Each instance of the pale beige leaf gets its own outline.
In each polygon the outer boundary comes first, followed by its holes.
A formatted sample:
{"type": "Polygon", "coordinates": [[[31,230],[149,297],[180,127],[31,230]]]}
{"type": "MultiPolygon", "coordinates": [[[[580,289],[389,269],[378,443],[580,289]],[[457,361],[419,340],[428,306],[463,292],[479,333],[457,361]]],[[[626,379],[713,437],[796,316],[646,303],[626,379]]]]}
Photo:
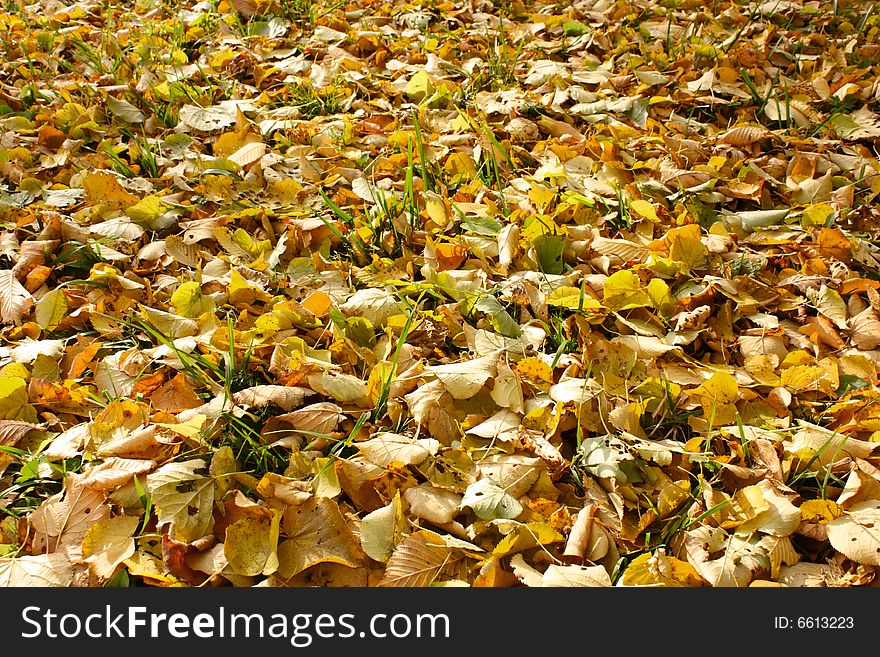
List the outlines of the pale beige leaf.
{"type": "Polygon", "coordinates": [[[545,468],[542,464],[542,459],[518,454],[504,454],[500,453],[488,455],[478,461],[478,472],[480,477],[488,477],[496,482],[513,497],[518,498],[525,494],[537,480],[545,468]]]}
{"type": "Polygon", "coordinates": [[[489,378],[495,375],[495,357],[490,356],[476,359],[441,365],[426,367],[426,373],[432,374],[438,378],[454,399],[467,399],[473,397],[485,384],[489,378]]]}
{"type": "Polygon", "coordinates": [[[805,453],[809,459],[815,454],[817,463],[824,466],[832,463],[847,456],[859,459],[866,459],[880,449],[880,444],[861,440],[815,425],[800,421],[801,426],[792,436],[790,441],[784,441],[785,451],[792,454],[805,453]]]}
{"type": "Polygon", "coordinates": [[[266,152],[266,144],[259,142],[254,142],[243,146],[230,155],[228,159],[244,167],[260,159],[266,152]]]}
{"type": "Polygon", "coordinates": [[[315,434],[328,434],[335,431],[343,417],[342,408],[336,404],[328,402],[319,402],[276,417],[276,421],[284,423],[294,429],[315,434]]]}
{"type": "Polygon", "coordinates": [[[726,131],[717,137],[717,142],[739,147],[753,144],[763,139],[769,134],[765,128],[756,126],[739,126],[726,131]]]}
{"type": "Polygon", "coordinates": [[[531,566],[527,564],[521,554],[516,554],[509,560],[514,574],[520,582],[529,587],[543,587],[543,574],[531,566]]]}
{"type": "Polygon", "coordinates": [[[511,495],[490,478],[483,478],[468,486],[461,500],[461,508],[468,507],[481,519],[488,521],[500,519],[514,519],[522,513],[523,508],[516,498],[511,495]]]}
{"type": "Polygon", "coordinates": [[[66,587],[70,585],[73,579],[73,568],[66,555],[59,553],[35,555],[0,559],[0,587],[66,587]]]}
{"type": "Polygon", "coordinates": [[[461,495],[450,491],[434,487],[428,484],[423,484],[419,486],[408,488],[404,493],[404,498],[412,515],[437,525],[443,525],[452,521],[460,511],[461,495]]]}
{"type": "Polygon", "coordinates": [[[873,350],[880,346],[880,320],[872,307],[869,306],[859,313],[850,319],[851,338],[853,342],[859,349],[866,350],[873,350]]]}
{"type": "Polygon", "coordinates": [[[33,431],[44,429],[45,425],[16,420],[0,420],[0,445],[5,446],[14,446],[23,438],[33,431]]]}
{"type": "Polygon", "coordinates": [[[199,131],[210,132],[232,125],[235,121],[236,116],[234,108],[217,106],[209,107],[201,107],[194,105],[184,105],[179,112],[179,119],[184,124],[199,131]]]}
{"type": "Polygon", "coordinates": [[[355,292],[348,297],[344,303],[339,306],[339,310],[348,316],[364,317],[375,326],[379,326],[390,316],[401,312],[400,302],[395,296],[381,289],[373,288],[366,288],[355,292]]]}
{"type": "Polygon", "coordinates": [[[396,462],[406,465],[417,465],[436,453],[441,445],[436,439],[416,439],[403,435],[386,432],[380,432],[374,438],[356,444],[357,449],[368,459],[375,464],[384,467],[396,462]]]}
{"type": "Polygon", "coordinates": [[[461,558],[461,554],[445,545],[430,532],[420,531],[406,538],[397,546],[389,559],[384,577],[378,586],[387,587],[425,587],[436,581],[445,569],[461,558]]]}
{"type": "Polygon", "coordinates": [[[315,392],[329,397],[341,404],[356,404],[365,406],[369,405],[369,397],[368,382],[352,375],[327,372],[323,372],[307,375],[306,382],[315,392]]]}
{"type": "Polygon", "coordinates": [[[84,487],[80,483],[80,476],[68,475],[63,491],[47,499],[34,511],[30,518],[30,523],[34,531],[34,552],[47,553],[66,551],[73,560],[79,558],[83,538],[90,527],[110,515],[110,507],[106,504],[103,493],[84,487]]]}
{"type": "Polygon", "coordinates": [[[880,566],[880,500],[871,500],[854,504],[839,517],[827,523],[826,527],[830,543],[837,550],[854,561],[869,565],[880,566]]]}
{"type": "Polygon", "coordinates": [[[483,422],[467,430],[466,433],[489,439],[496,438],[508,432],[514,431],[522,424],[522,419],[520,415],[507,409],[503,409],[483,422]]]}
{"type": "Polygon", "coordinates": [[[302,405],[305,399],[314,392],[305,388],[293,386],[269,385],[259,385],[238,391],[233,396],[234,403],[247,408],[253,407],[260,408],[270,404],[278,407],[287,412],[302,405]]]}
{"type": "Polygon", "coordinates": [[[34,303],[33,297],[17,279],[11,269],[0,270],[0,321],[18,325],[34,303]]]}
{"type": "Polygon", "coordinates": [[[812,289],[807,291],[807,297],[820,313],[832,321],[839,329],[847,329],[847,308],[845,302],[837,292],[824,285],[818,290],[812,289]]]}
{"type": "Polygon", "coordinates": [[[755,516],[738,526],[736,530],[737,534],[750,534],[754,531],[758,531],[778,537],[790,536],[800,525],[801,517],[799,508],[778,492],[769,481],[761,481],[755,486],[762,493],[766,508],[755,516]]]}
{"type": "Polygon", "coordinates": [[[83,423],[74,426],[61,433],[55,437],[48,447],[44,450],[43,454],[47,459],[56,460],[72,458],[80,454],[84,444],[89,438],[89,423],[83,423]]]}
{"type": "Polygon", "coordinates": [[[399,495],[397,494],[388,505],[379,508],[363,517],[360,524],[360,540],[363,551],[372,559],[382,562],[386,562],[392,554],[394,546],[408,526],[399,495]]]}
{"type": "Polygon", "coordinates": [[[116,457],[110,457],[98,464],[87,469],[79,483],[86,487],[101,491],[107,491],[127,483],[133,476],[151,471],[156,465],[154,461],[142,459],[127,459],[116,457]]]}
{"type": "Polygon", "coordinates": [[[562,566],[552,563],[543,574],[542,586],[547,587],[599,587],[606,588],[612,585],[608,572],[601,566],[588,566],[570,565],[562,566]]]}
{"type": "Polygon", "coordinates": [[[651,254],[651,251],[645,247],[624,239],[611,239],[599,236],[593,238],[590,244],[590,248],[601,255],[608,256],[615,256],[626,262],[641,262],[646,261],[651,254]]]}
{"type": "Polygon", "coordinates": [[[686,533],[685,539],[685,547],[689,561],[703,578],[714,587],[746,587],[758,573],[769,573],[771,568],[770,558],[766,551],[758,545],[758,540],[750,537],[744,538],[729,534],[722,529],[703,525],[686,533]]]}
{"type": "Polygon", "coordinates": [[[457,413],[454,404],[455,400],[440,381],[433,381],[421,386],[403,397],[414,419],[418,424],[426,427],[430,435],[446,445],[461,437],[461,431],[456,417],[457,413]]]}

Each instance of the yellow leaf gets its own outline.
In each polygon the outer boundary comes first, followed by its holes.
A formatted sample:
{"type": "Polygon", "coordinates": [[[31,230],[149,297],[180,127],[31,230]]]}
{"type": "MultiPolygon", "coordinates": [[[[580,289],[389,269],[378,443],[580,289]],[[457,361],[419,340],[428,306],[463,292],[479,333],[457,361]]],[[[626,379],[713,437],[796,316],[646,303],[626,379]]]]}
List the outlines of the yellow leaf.
{"type": "Polygon", "coordinates": [[[477,170],[474,161],[468,154],[461,152],[455,152],[449,155],[444,165],[444,169],[450,174],[450,182],[459,182],[463,180],[468,181],[473,180],[477,175],[477,170]]]}
{"type": "Polygon", "coordinates": [[[144,551],[138,551],[124,562],[130,575],[144,578],[148,582],[154,583],[157,582],[162,585],[179,587],[186,586],[181,580],[167,572],[163,564],[162,559],[144,551]]]}
{"type": "Polygon", "coordinates": [[[90,205],[96,205],[100,204],[115,210],[123,210],[137,203],[137,197],[125,190],[113,174],[104,172],[86,173],[82,181],[86,203],[90,205]]]}
{"type": "Polygon", "coordinates": [[[708,248],[702,243],[700,227],[696,224],[690,224],[678,228],[674,228],[667,232],[663,240],[667,244],[669,251],[669,258],[674,261],[683,263],[689,269],[697,269],[705,266],[708,254],[708,248]]]}
{"type": "Polygon", "coordinates": [[[616,311],[648,306],[652,305],[652,299],[642,286],[641,280],[636,273],[630,270],[621,270],[612,275],[604,283],[604,304],[608,309],[616,311]]]}
{"type": "Polygon", "coordinates": [[[556,224],[551,218],[540,216],[533,216],[525,222],[520,234],[521,239],[525,244],[530,244],[537,238],[546,235],[566,235],[565,227],[556,224]]]}
{"type": "Polygon", "coordinates": [[[37,303],[35,307],[35,318],[38,324],[42,329],[50,331],[57,327],[64,319],[67,315],[69,308],[66,295],[63,289],[59,288],[55,288],[44,295],[37,303]]]}
{"type": "Polygon", "coordinates": [[[441,196],[431,192],[425,192],[425,211],[428,217],[438,230],[444,229],[452,219],[450,210],[441,196]]]}
{"type": "Polygon", "coordinates": [[[667,317],[671,316],[676,310],[676,300],[672,294],[668,284],[663,280],[659,278],[654,278],[647,284],[647,292],[651,300],[652,305],[662,316],[667,317]]]}
{"type": "Polygon", "coordinates": [[[366,554],[376,561],[387,562],[392,553],[395,546],[408,528],[409,524],[404,513],[399,493],[397,493],[389,504],[368,514],[361,520],[359,533],[362,548],[366,554]]]}
{"type": "Polygon", "coordinates": [[[430,75],[424,69],[420,69],[411,77],[407,83],[405,91],[408,98],[415,102],[421,102],[433,93],[436,87],[430,75]]]}
{"type": "Polygon", "coordinates": [[[593,311],[600,311],[604,309],[601,303],[590,295],[586,294],[579,288],[567,286],[563,286],[556,289],[547,297],[546,301],[549,306],[561,307],[588,312],[593,311]]]}
{"type": "Polygon", "coordinates": [[[727,162],[727,158],[723,156],[713,156],[707,161],[708,166],[716,170],[716,171],[720,171],[727,162]]]}
{"type": "Polygon", "coordinates": [[[706,397],[714,401],[721,403],[732,403],[736,401],[738,397],[738,384],[734,376],[725,372],[716,372],[706,381],[697,388],[693,390],[690,394],[706,397]]]}
{"type": "Polygon", "coordinates": [[[174,541],[191,542],[209,534],[213,526],[214,486],[213,477],[197,474],[206,469],[206,462],[199,458],[184,462],[170,462],[145,478],[156,512],[159,525],[170,524],[169,535],[174,541]]]}
{"type": "Polygon", "coordinates": [[[835,519],[841,515],[841,511],[836,502],[830,500],[818,499],[804,502],[800,507],[801,518],[806,522],[811,522],[823,524],[835,519]]]}
{"type": "Polygon", "coordinates": [[[267,190],[270,196],[285,204],[290,204],[294,203],[298,195],[303,189],[303,185],[295,180],[290,179],[275,180],[267,185],[267,190]]]}
{"type": "Polygon", "coordinates": [[[241,148],[246,145],[260,141],[260,137],[245,130],[243,131],[225,132],[219,136],[213,145],[213,156],[227,158],[241,148]]]}
{"type": "Polygon", "coordinates": [[[495,556],[503,557],[542,545],[564,541],[564,536],[547,524],[539,522],[532,522],[526,524],[518,525],[497,544],[493,552],[495,556]]]}
{"type": "Polygon", "coordinates": [[[638,199],[631,201],[630,209],[634,211],[639,215],[651,221],[656,223],[660,221],[655,208],[651,203],[645,200],[638,199]]]}
{"type": "MultiPolygon", "coordinates": [[[[214,453],[211,459],[209,470],[209,474],[214,478],[218,497],[222,497],[231,487],[234,482],[234,480],[231,474],[240,471],[232,449],[229,445],[218,448],[214,453]]],[[[205,416],[201,415],[197,415],[204,423],[205,416]]]]}
{"type": "Polygon", "coordinates": [[[135,542],[132,536],[140,523],[139,518],[132,516],[120,516],[100,520],[88,529],[82,543],[83,562],[88,563],[93,574],[101,579],[110,579],[120,564],[135,554],[135,542]]]}
{"type": "Polygon", "coordinates": [[[315,496],[319,498],[333,498],[339,495],[342,489],[339,480],[334,459],[330,458],[316,458],[312,463],[312,468],[315,473],[315,477],[312,481],[312,486],[315,496]]]}
{"type": "Polygon", "coordinates": [[[705,420],[715,426],[733,423],[736,418],[736,408],[735,404],[739,395],[738,383],[733,375],[723,372],[717,372],[704,383],[688,394],[700,397],[705,420]]]}
{"type": "Polygon", "coordinates": [[[780,382],[782,386],[793,391],[799,391],[807,389],[821,389],[822,381],[825,375],[823,368],[816,366],[802,365],[787,368],[781,373],[780,382]]]}
{"type": "Polygon", "coordinates": [[[830,206],[823,203],[808,206],[803,212],[801,224],[806,228],[810,226],[824,226],[829,218],[836,211],[830,206]]]}
{"type": "Polygon", "coordinates": [[[271,296],[267,293],[259,288],[248,284],[248,283],[234,268],[231,272],[231,280],[227,290],[229,303],[238,308],[244,308],[252,305],[257,302],[266,302],[271,300],[271,296]]]}
{"type": "Polygon", "coordinates": [[[317,563],[336,563],[352,567],[358,566],[362,559],[362,551],[358,542],[334,500],[326,498],[314,498],[300,505],[289,507],[285,510],[283,518],[283,531],[288,538],[279,545],[278,551],[279,563],[278,572],[283,578],[288,578],[317,563]]]}
{"type": "Polygon", "coordinates": [[[396,372],[396,368],[393,363],[386,361],[382,361],[375,366],[370,373],[368,380],[368,394],[372,403],[376,404],[385,389],[393,380],[396,372]]]}
{"type": "Polygon", "coordinates": [[[213,299],[203,294],[201,290],[201,286],[196,281],[190,281],[180,285],[171,297],[170,301],[175,313],[190,318],[195,318],[213,310],[215,305],[213,299]]]}
{"type": "MultiPolygon", "coordinates": [[[[271,241],[267,239],[258,241],[254,241],[249,233],[238,227],[232,234],[232,240],[250,255],[255,258],[266,252],[272,250],[271,241]]],[[[239,216],[248,216],[245,212],[239,216]]]]}
{"type": "Polygon", "coordinates": [[[818,312],[832,321],[838,328],[846,330],[848,328],[847,319],[848,315],[846,303],[837,291],[829,288],[823,284],[818,291],[813,288],[807,291],[807,296],[810,302],[814,305],[818,312]]]}
{"type": "Polygon", "coordinates": [[[37,422],[38,418],[35,408],[29,402],[27,384],[23,378],[17,377],[1,377],[0,382],[0,419],[11,420],[22,420],[28,422],[37,422]]]}
{"type": "Polygon", "coordinates": [[[158,197],[153,195],[149,195],[140,200],[140,201],[126,210],[126,214],[134,221],[145,226],[150,226],[163,212],[162,204],[158,197]]]}
{"type": "Polygon", "coordinates": [[[527,357],[517,362],[515,366],[516,370],[524,377],[532,381],[545,383],[549,385],[553,383],[553,371],[549,365],[539,358],[535,357],[527,357]]]}
{"type": "Polygon", "coordinates": [[[224,552],[230,568],[236,574],[250,576],[272,574],[278,568],[279,562],[277,552],[281,515],[280,511],[273,511],[271,515],[259,516],[245,516],[227,527],[224,545],[224,552]]]}
{"type": "Polygon", "coordinates": [[[188,439],[194,439],[201,433],[204,427],[207,417],[201,414],[195,414],[184,422],[176,423],[156,423],[156,426],[166,429],[175,433],[188,439]]]}
{"type": "Polygon", "coordinates": [[[545,212],[548,206],[552,203],[556,196],[556,191],[552,189],[549,189],[537,183],[533,183],[528,192],[528,197],[532,204],[541,212],[545,212]]]}
{"type": "Polygon", "coordinates": [[[661,549],[652,554],[642,554],[632,561],[623,573],[623,586],[696,587],[705,586],[706,582],[701,578],[695,568],[688,563],[674,557],[666,557],[665,550],[661,549]]]}
{"type": "Polygon", "coordinates": [[[26,365],[20,362],[14,362],[3,366],[0,370],[0,377],[19,377],[25,380],[30,378],[31,374],[26,365]]]}

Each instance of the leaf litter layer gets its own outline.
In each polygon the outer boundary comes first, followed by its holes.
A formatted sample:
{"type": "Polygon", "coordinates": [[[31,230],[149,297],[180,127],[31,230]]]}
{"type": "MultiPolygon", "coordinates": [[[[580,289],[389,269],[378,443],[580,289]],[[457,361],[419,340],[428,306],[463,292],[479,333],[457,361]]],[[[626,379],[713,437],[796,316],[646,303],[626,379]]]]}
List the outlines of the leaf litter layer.
{"type": "Polygon", "coordinates": [[[880,560],[880,406],[880,257],[878,253],[879,17],[864,2],[592,1],[569,3],[420,3],[236,0],[162,4],[43,0],[35,4],[7,2],[0,16],[0,321],[0,463],[2,499],[0,581],[7,585],[450,586],[855,586],[872,584],[880,560]]]}

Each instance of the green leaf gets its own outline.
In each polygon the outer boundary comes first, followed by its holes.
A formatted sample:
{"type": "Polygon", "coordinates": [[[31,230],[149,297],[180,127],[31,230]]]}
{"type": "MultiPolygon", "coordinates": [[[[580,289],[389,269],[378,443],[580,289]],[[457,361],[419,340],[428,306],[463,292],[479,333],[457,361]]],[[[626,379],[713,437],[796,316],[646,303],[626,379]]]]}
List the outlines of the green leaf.
{"type": "Polygon", "coordinates": [[[481,520],[514,519],[522,513],[523,507],[516,499],[502,488],[492,479],[484,478],[468,486],[461,501],[461,507],[470,507],[481,520]]]}
{"type": "Polygon", "coordinates": [[[547,274],[553,274],[558,275],[564,272],[563,253],[566,243],[566,239],[565,235],[554,235],[544,234],[536,237],[533,241],[533,246],[538,264],[541,271],[547,274]]]}
{"type": "Polygon", "coordinates": [[[590,32],[590,28],[586,25],[578,21],[568,21],[563,24],[564,34],[572,36],[578,36],[586,34],[590,32]]]}
{"type": "Polygon", "coordinates": [[[507,337],[519,337],[521,334],[521,328],[495,297],[490,295],[486,295],[479,298],[474,304],[475,309],[486,314],[495,331],[507,337]]]}

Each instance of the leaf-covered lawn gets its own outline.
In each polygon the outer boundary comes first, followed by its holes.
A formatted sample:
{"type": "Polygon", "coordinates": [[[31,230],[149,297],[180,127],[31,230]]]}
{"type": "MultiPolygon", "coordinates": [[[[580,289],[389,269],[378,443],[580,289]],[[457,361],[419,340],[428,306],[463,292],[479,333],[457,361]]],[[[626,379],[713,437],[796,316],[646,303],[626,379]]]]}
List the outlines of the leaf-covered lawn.
{"type": "Polygon", "coordinates": [[[607,0],[551,3],[288,0],[8,2],[0,20],[0,579],[2,585],[470,586],[854,586],[872,583],[880,562],[880,311],[879,16],[868,3],[851,1],[607,0]]]}

